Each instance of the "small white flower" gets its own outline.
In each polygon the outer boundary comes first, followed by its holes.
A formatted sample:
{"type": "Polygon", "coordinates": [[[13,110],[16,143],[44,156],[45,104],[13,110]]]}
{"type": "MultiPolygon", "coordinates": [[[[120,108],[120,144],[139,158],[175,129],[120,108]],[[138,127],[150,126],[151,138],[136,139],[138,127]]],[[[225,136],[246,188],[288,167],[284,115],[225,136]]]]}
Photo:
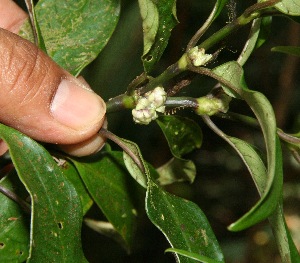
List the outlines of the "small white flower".
{"type": "Polygon", "coordinates": [[[204,65],[214,56],[211,54],[205,54],[205,50],[204,48],[200,48],[197,46],[193,48],[189,51],[189,57],[191,60],[193,65],[197,67],[200,66],[204,65]]]}
{"type": "Polygon", "coordinates": [[[136,123],[143,124],[148,124],[153,120],[154,120],[159,117],[158,116],[157,112],[165,113],[165,106],[163,106],[167,98],[167,94],[162,87],[156,87],[155,89],[147,93],[142,97],[139,97],[135,109],[132,110],[133,119],[136,123]]]}

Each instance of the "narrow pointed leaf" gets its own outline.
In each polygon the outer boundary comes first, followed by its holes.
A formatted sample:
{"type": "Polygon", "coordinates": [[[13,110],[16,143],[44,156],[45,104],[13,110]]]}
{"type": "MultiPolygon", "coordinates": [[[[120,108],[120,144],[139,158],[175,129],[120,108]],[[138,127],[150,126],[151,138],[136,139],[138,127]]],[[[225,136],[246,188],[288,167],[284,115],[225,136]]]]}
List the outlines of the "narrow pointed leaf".
{"type": "Polygon", "coordinates": [[[274,113],[271,104],[263,94],[248,89],[244,79],[244,75],[242,67],[236,62],[228,62],[217,68],[213,71],[223,77],[225,75],[230,76],[228,80],[235,86],[235,90],[239,93],[238,95],[245,100],[255,114],[263,133],[267,152],[267,159],[268,163],[267,168],[267,175],[266,187],[260,200],[246,215],[230,226],[230,230],[235,231],[239,231],[251,226],[267,218],[276,208],[281,195],[283,181],[281,169],[281,148],[277,136],[276,123],[274,113]]]}
{"type": "MultiPolygon", "coordinates": [[[[181,249],[211,258],[221,262],[225,262],[221,250],[205,215],[196,204],[168,193],[163,190],[149,178],[146,199],[146,209],[148,217],[152,222],[166,237],[173,248],[181,249]]],[[[176,254],[177,262],[183,263],[188,262],[194,262],[194,260],[181,256],[176,254]]]]}
{"type": "Polygon", "coordinates": [[[284,53],[289,55],[298,56],[299,58],[300,54],[300,47],[286,46],[276,46],[278,47],[274,47],[270,50],[274,52],[279,52],[284,53]]]}
{"type": "MultiPolygon", "coordinates": [[[[43,36],[48,55],[62,67],[76,76],[80,73],[82,69],[94,60],[107,43],[111,36],[117,24],[120,13],[120,0],[72,0],[68,1],[56,0],[40,0],[36,6],[36,12],[37,20],[43,36]]],[[[23,30],[22,36],[27,34],[23,30]]]]}
{"type": "Polygon", "coordinates": [[[134,228],[136,221],[136,211],[132,201],[129,185],[131,179],[127,171],[123,161],[122,152],[116,152],[110,151],[108,152],[102,152],[93,159],[91,157],[87,159],[84,158],[71,160],[78,171],[85,185],[93,199],[102,211],[111,224],[112,224],[122,237],[127,246],[128,250],[133,242],[134,228]]]}
{"type": "MultiPolygon", "coordinates": [[[[26,215],[19,205],[14,201],[10,199],[1,193],[0,194],[0,202],[1,206],[0,219],[0,256],[1,262],[24,262],[29,255],[30,229],[30,215],[26,215]]],[[[25,198],[24,192],[26,192],[24,187],[18,178],[16,173],[10,173],[9,175],[1,179],[0,185],[12,191],[20,197],[25,198]]]]}
{"type": "Polygon", "coordinates": [[[155,64],[159,61],[168,43],[171,33],[172,29],[176,26],[177,22],[176,13],[176,0],[162,0],[158,1],[150,0],[139,0],[140,11],[143,22],[144,44],[144,50],[143,54],[142,59],[144,66],[146,72],[150,72],[155,64]]]}
{"type": "Polygon", "coordinates": [[[239,64],[243,66],[246,62],[252,53],[255,48],[259,37],[261,24],[262,23],[262,19],[255,19],[252,23],[252,24],[248,39],[237,61],[239,64]]]}
{"type": "MultiPolygon", "coordinates": [[[[292,239],[289,231],[286,225],[281,204],[278,204],[274,212],[269,216],[269,220],[278,246],[282,261],[291,262],[300,262],[300,257],[298,252],[292,239]]],[[[266,188],[267,177],[267,173],[266,168],[260,157],[253,148],[252,146],[245,142],[236,138],[230,137],[228,135],[228,139],[232,142],[233,146],[237,151],[243,160],[252,176],[252,177],[261,196],[266,188]]],[[[283,172],[279,170],[279,172],[283,172]]]]}
{"type": "Polygon", "coordinates": [[[15,167],[22,182],[25,186],[31,197],[32,202],[31,217],[30,250],[30,257],[28,262],[87,262],[83,254],[81,247],[81,236],[82,210],[80,200],[73,186],[64,176],[62,172],[49,153],[40,145],[26,136],[15,130],[0,124],[0,137],[7,143],[15,167]]]}

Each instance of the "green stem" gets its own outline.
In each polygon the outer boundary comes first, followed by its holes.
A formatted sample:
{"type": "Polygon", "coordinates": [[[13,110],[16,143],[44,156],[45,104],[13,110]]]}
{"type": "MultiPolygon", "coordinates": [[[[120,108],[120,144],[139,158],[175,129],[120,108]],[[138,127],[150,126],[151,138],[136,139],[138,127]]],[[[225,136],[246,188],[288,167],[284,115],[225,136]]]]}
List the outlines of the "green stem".
{"type": "Polygon", "coordinates": [[[278,2],[278,0],[271,0],[264,2],[258,3],[252,6],[245,10],[245,12],[239,17],[218,31],[206,40],[199,45],[199,48],[203,48],[207,50],[234,32],[238,29],[263,15],[264,11],[264,9],[268,8],[272,6],[278,2]]]}

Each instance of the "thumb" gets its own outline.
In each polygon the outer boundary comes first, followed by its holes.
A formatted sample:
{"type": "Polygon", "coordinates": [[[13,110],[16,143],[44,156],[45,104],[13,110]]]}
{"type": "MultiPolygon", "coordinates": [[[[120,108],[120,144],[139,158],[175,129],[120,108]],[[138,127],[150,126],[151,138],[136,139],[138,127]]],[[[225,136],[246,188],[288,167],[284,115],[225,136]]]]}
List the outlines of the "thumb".
{"type": "Polygon", "coordinates": [[[61,68],[46,55],[31,43],[6,30],[0,28],[0,122],[15,128],[37,140],[57,144],[72,144],[81,143],[88,140],[94,136],[103,124],[105,112],[105,102],[85,84],[77,79],[61,68]]]}

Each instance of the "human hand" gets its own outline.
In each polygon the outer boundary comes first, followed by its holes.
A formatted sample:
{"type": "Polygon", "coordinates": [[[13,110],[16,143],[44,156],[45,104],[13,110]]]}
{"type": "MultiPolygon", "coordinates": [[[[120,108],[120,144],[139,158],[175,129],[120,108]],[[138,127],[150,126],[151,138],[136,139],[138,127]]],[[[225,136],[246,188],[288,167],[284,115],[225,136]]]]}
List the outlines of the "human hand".
{"type": "MultiPolygon", "coordinates": [[[[1,123],[15,128],[36,140],[59,145],[65,151],[73,155],[79,156],[88,155],[98,151],[104,144],[104,140],[97,132],[103,124],[105,117],[105,103],[97,94],[93,92],[85,82],[77,79],[61,68],[33,44],[12,33],[17,33],[20,27],[27,18],[27,14],[22,10],[11,0],[1,0],[0,7],[0,117],[1,123]]],[[[0,156],[7,150],[6,144],[0,139],[0,156]]]]}

